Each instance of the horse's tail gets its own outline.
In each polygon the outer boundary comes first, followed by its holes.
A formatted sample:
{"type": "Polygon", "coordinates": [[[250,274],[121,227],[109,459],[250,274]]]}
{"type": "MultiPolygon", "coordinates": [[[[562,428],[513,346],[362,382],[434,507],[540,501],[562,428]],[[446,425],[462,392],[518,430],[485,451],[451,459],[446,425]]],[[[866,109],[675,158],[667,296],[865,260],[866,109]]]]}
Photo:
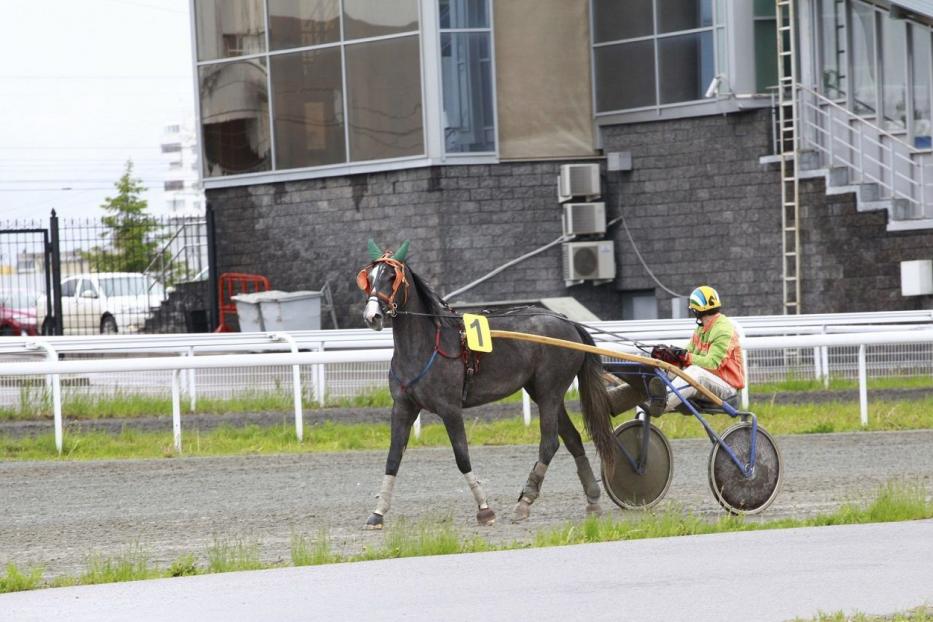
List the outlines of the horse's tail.
{"type": "MultiPolygon", "coordinates": [[[[609,395],[603,377],[603,367],[601,359],[598,355],[591,353],[586,353],[584,363],[578,373],[579,389],[585,426],[596,447],[598,453],[604,464],[610,467],[613,463],[615,443],[611,423],[611,411],[609,395]]],[[[591,336],[582,326],[576,325],[577,330],[584,344],[595,345],[591,336]]]]}

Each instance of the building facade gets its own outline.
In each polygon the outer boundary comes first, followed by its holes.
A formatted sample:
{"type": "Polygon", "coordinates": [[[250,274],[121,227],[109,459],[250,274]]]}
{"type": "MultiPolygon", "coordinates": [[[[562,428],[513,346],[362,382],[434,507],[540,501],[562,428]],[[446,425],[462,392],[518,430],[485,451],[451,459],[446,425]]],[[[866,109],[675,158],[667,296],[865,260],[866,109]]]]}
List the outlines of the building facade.
{"type": "MultiPolygon", "coordinates": [[[[573,297],[604,319],[666,317],[683,313],[681,297],[702,282],[719,288],[732,314],[782,313],[784,272],[781,172],[777,169],[774,88],[778,81],[778,19],[771,0],[192,0],[204,183],[215,221],[218,270],[264,273],[277,289],[317,289],[329,281],[343,326],[358,326],[360,295],[352,283],[371,237],[389,248],[411,239],[410,264],[442,293],[452,292],[521,255],[530,257],[450,300],[455,305],[573,297]],[[569,240],[557,180],[567,165],[596,164],[600,174],[594,196],[576,198],[605,203],[606,231],[569,240]],[[610,241],[612,273],[578,279],[571,243],[610,241]]],[[[929,307],[931,296],[902,296],[900,262],[933,259],[933,217],[924,188],[929,142],[931,12],[921,12],[923,0],[870,4],[856,0],[799,0],[794,4],[793,95],[796,107],[794,171],[799,183],[800,310],[805,313],[929,307]]]]}

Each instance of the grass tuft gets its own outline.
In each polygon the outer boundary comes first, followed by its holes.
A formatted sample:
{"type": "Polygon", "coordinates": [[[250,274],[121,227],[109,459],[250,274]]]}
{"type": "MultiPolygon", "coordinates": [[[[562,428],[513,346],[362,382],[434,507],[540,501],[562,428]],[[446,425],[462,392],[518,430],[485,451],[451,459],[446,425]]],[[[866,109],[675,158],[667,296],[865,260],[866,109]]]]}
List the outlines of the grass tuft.
{"type": "Polygon", "coordinates": [[[259,553],[259,543],[254,541],[250,542],[245,542],[239,539],[228,542],[215,538],[213,543],[207,550],[208,565],[207,572],[216,573],[261,569],[265,567],[260,560],[259,553]]]}
{"type": "Polygon", "coordinates": [[[24,573],[13,563],[11,562],[6,564],[5,574],[0,575],[0,593],[12,592],[30,590],[40,587],[44,572],[41,567],[34,567],[24,573]]]}
{"type": "Polygon", "coordinates": [[[138,546],[134,545],[123,553],[114,557],[104,557],[98,554],[93,554],[88,557],[86,571],[76,580],[80,584],[87,585],[117,582],[142,580],[156,577],[160,574],[149,566],[149,554],[138,546]]]}
{"type": "Polygon", "coordinates": [[[301,566],[320,565],[344,561],[341,557],[333,552],[331,548],[329,535],[326,529],[322,529],[315,540],[310,540],[301,534],[293,533],[291,539],[291,561],[294,566],[301,566]]]}
{"type": "Polygon", "coordinates": [[[167,576],[172,577],[191,576],[201,574],[201,570],[197,564],[195,554],[188,553],[180,556],[172,562],[167,571],[167,576]]]}

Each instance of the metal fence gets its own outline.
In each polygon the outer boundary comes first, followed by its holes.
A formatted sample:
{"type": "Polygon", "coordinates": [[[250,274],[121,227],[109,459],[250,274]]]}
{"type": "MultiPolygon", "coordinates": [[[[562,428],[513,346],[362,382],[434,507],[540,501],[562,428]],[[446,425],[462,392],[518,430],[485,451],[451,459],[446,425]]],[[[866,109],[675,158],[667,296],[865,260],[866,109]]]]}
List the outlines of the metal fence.
{"type": "Polygon", "coordinates": [[[180,284],[207,281],[208,255],[206,221],[202,218],[153,217],[144,215],[78,220],[59,219],[54,212],[48,220],[6,222],[0,225],[0,334],[83,334],[149,332],[183,332],[191,327],[178,320],[178,314],[160,312],[180,284]]]}

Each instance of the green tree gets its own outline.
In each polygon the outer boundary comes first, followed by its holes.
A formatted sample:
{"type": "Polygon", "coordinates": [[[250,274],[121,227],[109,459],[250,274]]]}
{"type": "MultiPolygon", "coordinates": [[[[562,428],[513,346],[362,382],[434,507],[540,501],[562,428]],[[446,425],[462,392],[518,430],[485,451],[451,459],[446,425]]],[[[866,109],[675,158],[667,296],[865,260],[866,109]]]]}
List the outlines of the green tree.
{"type": "Polygon", "coordinates": [[[154,233],[158,230],[158,222],[147,213],[148,203],[140,196],[146,190],[141,179],[133,177],[133,162],[128,160],[123,174],[114,185],[117,191],[116,195],[106,198],[101,207],[107,214],[102,218],[102,222],[110,230],[101,233],[101,237],[110,239],[109,248],[96,247],[81,254],[89,263],[92,272],[145,272],[159,252],[160,237],[154,233]]]}

